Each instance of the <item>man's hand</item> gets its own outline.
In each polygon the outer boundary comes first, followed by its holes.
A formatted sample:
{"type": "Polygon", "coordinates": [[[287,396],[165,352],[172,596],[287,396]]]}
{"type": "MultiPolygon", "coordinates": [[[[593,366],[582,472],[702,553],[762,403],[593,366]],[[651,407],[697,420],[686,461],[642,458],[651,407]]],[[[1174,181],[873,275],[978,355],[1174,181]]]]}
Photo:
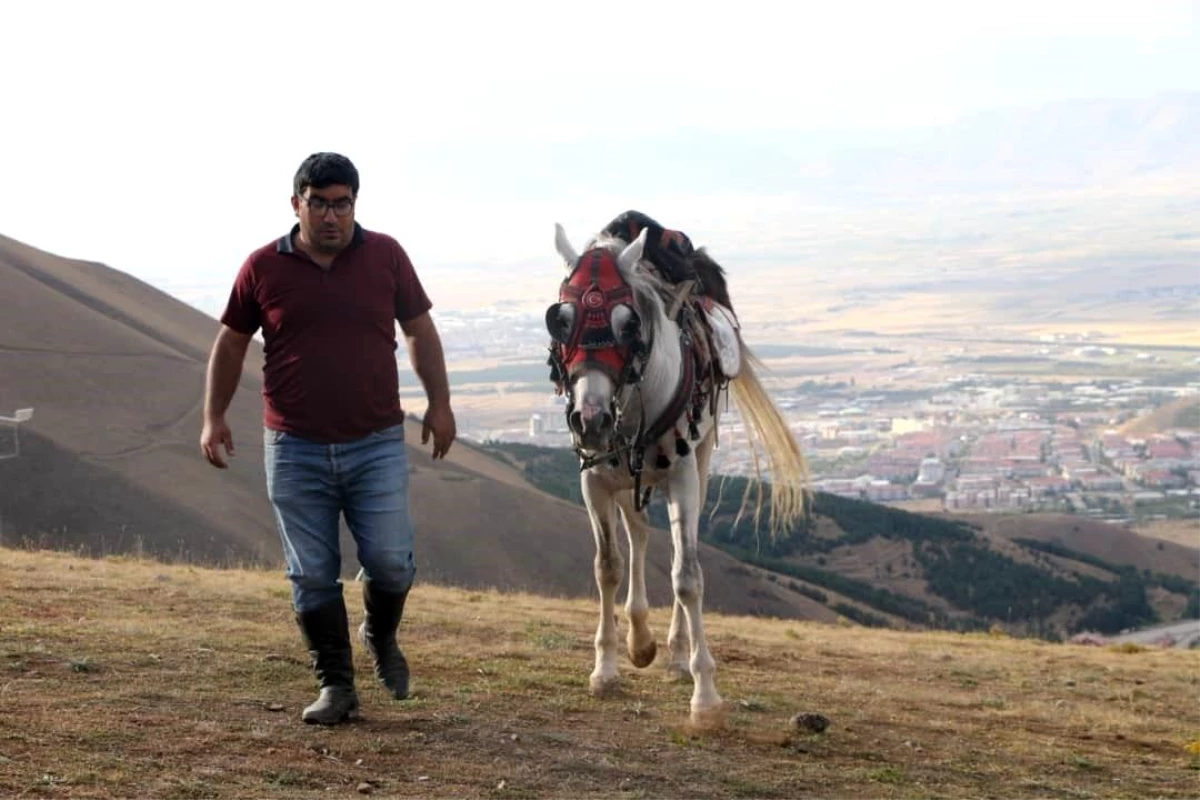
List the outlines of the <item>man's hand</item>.
{"type": "Polygon", "coordinates": [[[437,405],[429,407],[423,419],[422,444],[428,443],[431,432],[434,442],[432,456],[435,460],[444,458],[456,436],[456,425],[453,413],[448,405],[437,405]]]}
{"type": "Polygon", "coordinates": [[[213,420],[206,420],[202,429],[200,440],[200,445],[202,453],[208,462],[214,466],[221,469],[227,468],[227,464],[220,454],[220,448],[223,446],[228,456],[232,457],[234,453],[234,446],[231,431],[223,417],[213,420]]]}
{"type": "Polygon", "coordinates": [[[444,458],[456,436],[455,420],[450,405],[450,392],[442,347],[436,328],[428,311],[401,323],[413,367],[424,388],[429,405],[423,419],[422,444],[427,443],[431,434],[434,440],[433,459],[444,458]]]}
{"type": "Polygon", "coordinates": [[[234,396],[251,336],[234,330],[223,324],[214,342],[207,367],[203,416],[204,422],[200,438],[200,449],[207,462],[222,470],[228,466],[220,454],[220,448],[224,446],[227,456],[234,456],[234,446],[231,432],[225,421],[224,414],[234,396]]]}

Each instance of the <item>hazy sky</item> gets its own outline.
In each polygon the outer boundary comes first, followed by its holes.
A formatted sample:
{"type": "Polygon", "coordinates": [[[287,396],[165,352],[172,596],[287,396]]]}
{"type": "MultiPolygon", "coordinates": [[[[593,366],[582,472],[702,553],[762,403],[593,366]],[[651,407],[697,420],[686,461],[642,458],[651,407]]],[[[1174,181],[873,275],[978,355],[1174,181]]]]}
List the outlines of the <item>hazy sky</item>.
{"type": "MultiPolygon", "coordinates": [[[[759,212],[787,225],[787,209],[758,204],[753,191],[710,181],[703,192],[655,182],[654,161],[637,162],[639,141],[686,150],[690,135],[728,143],[730,160],[740,158],[736,143],[767,135],[800,147],[885,138],[894,130],[939,123],[974,110],[1071,98],[1145,97],[1161,92],[1200,89],[1200,3],[1145,2],[758,2],[451,3],[260,2],[171,4],[6,2],[0,12],[6,188],[0,196],[0,233],[64,255],[99,260],[182,294],[195,285],[225,289],[245,254],[291,226],[290,179],[308,153],[329,148],[350,155],[363,174],[359,221],[399,237],[444,309],[454,306],[451,264],[473,263],[553,268],[553,223],[561,220],[577,243],[619,211],[635,206],[704,240],[722,242],[721,219],[752,227],[759,212]]],[[[711,170],[712,146],[693,165],[697,171],[711,170]]]]}

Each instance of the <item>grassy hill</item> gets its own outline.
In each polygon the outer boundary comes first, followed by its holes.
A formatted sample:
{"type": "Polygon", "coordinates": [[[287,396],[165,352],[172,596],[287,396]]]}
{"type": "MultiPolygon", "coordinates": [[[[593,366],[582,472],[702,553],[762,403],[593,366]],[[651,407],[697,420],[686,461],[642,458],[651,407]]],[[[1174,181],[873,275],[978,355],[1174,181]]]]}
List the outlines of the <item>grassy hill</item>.
{"type": "Polygon", "coordinates": [[[1129,421],[1118,430],[1121,435],[1128,437],[1144,437],[1174,429],[1200,430],[1200,397],[1196,396],[1180,397],[1149,413],[1129,421]]]}
{"type": "MultiPolygon", "coordinates": [[[[205,364],[218,325],[214,319],[122,272],[100,264],[61,258],[0,236],[0,414],[34,406],[34,419],[20,428],[21,456],[0,461],[0,544],[29,544],[95,555],[138,553],[197,564],[281,566],[278,537],[265,493],[261,433],[262,345],[251,346],[238,392],[228,413],[238,454],[227,471],[214,470],[200,457],[198,443],[205,364]]],[[[578,506],[531,487],[521,474],[465,442],[457,442],[448,459],[434,463],[419,442],[419,423],[411,418],[407,427],[412,468],[411,502],[417,533],[416,562],[419,579],[467,587],[521,589],[552,596],[593,597],[593,539],[586,516],[578,506]]],[[[706,606],[724,611],[833,620],[837,615],[819,603],[781,588],[718,549],[706,548],[702,558],[712,577],[706,606]]],[[[647,575],[651,600],[664,603],[670,591],[670,550],[665,537],[657,537],[648,554],[647,575]]],[[[351,537],[343,525],[344,575],[358,571],[351,537]]]]}
{"type": "MultiPolygon", "coordinates": [[[[624,661],[625,693],[602,700],[587,695],[596,607],[589,600],[556,600],[515,592],[474,591],[423,584],[414,593],[400,634],[414,672],[412,700],[394,705],[372,681],[364,652],[355,649],[364,719],[336,729],[315,729],[299,722],[299,712],[314,696],[313,681],[287,608],[287,583],[274,571],[205,569],[122,557],[89,560],[60,552],[0,551],[0,678],[6,721],[0,732],[0,795],[35,797],[330,797],[368,793],[400,797],[950,797],[985,796],[1194,797],[1200,749],[1196,725],[1197,653],[1136,647],[1095,648],[976,633],[865,631],[837,625],[708,614],[706,620],[728,716],[721,730],[694,731],[686,723],[688,685],[664,682],[657,665],[638,671],[624,661]],[[821,734],[797,732],[789,722],[799,712],[821,713],[831,723],[821,734]]],[[[658,606],[650,620],[662,639],[669,611],[658,606]]],[[[347,600],[355,625],[362,609],[352,591],[347,600]]]]}
{"type": "MultiPolygon", "coordinates": [[[[983,520],[914,513],[818,492],[809,518],[777,543],[758,537],[750,518],[737,518],[745,486],[744,479],[713,477],[701,523],[701,539],[743,561],[776,574],[775,583],[864,625],[982,631],[998,624],[1013,633],[1055,638],[1090,629],[1107,633],[1187,616],[1200,616],[1200,550],[1171,542],[1153,541],[1127,530],[1065,515],[1010,515],[983,520]]],[[[507,456],[533,483],[574,502],[580,502],[571,451],[496,443],[490,449],[507,456]]],[[[655,498],[650,507],[650,516],[661,528],[667,525],[662,499],[655,498]]]]}
{"type": "Polygon", "coordinates": [[[1200,549],[1200,528],[1195,519],[1167,519],[1163,520],[1149,520],[1134,524],[1131,528],[1143,536],[1179,544],[1196,549],[1200,549]]]}

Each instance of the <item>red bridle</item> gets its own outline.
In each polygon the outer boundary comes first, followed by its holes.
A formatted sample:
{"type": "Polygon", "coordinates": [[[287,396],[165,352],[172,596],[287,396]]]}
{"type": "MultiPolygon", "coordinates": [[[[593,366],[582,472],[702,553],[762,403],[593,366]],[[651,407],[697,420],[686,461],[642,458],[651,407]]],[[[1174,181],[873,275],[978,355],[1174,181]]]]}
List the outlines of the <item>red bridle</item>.
{"type": "MultiPolygon", "coordinates": [[[[613,380],[613,415],[619,429],[621,413],[616,397],[628,383],[640,392],[641,374],[653,343],[654,334],[643,342],[632,289],[623,278],[613,254],[608,249],[594,248],[579,256],[569,276],[560,285],[559,302],[548,306],[545,322],[553,340],[550,349],[551,378],[559,392],[573,397],[575,377],[584,369],[595,368],[604,372],[613,380]],[[629,307],[630,317],[619,332],[614,329],[613,314],[622,305],[629,307]]],[[[699,439],[695,420],[699,419],[700,407],[690,408],[697,401],[695,356],[691,339],[690,309],[685,306],[680,313],[683,320],[679,325],[681,372],[670,401],[654,420],[646,420],[643,407],[636,433],[620,433],[610,451],[586,456],[580,450],[581,470],[606,462],[619,465],[619,453],[628,452],[628,466],[633,477],[635,508],[640,511],[646,506],[649,491],[641,488],[641,474],[646,449],[686,419],[690,439],[699,439]]],[[[685,456],[690,446],[677,430],[675,454],[685,456]]],[[[661,448],[655,465],[667,460],[661,448]]],[[[572,399],[566,410],[571,413],[572,399]]]]}
{"type": "Polygon", "coordinates": [[[552,357],[561,373],[556,381],[561,388],[583,369],[593,368],[603,371],[619,386],[631,364],[632,344],[620,342],[613,329],[612,316],[617,306],[624,305],[633,310],[633,292],[620,273],[614,255],[605,248],[594,248],[580,256],[571,273],[560,286],[559,301],[547,310],[547,325],[553,335],[558,328],[552,348],[552,357]],[[561,330],[560,323],[564,307],[570,306],[570,330],[561,330]]]}

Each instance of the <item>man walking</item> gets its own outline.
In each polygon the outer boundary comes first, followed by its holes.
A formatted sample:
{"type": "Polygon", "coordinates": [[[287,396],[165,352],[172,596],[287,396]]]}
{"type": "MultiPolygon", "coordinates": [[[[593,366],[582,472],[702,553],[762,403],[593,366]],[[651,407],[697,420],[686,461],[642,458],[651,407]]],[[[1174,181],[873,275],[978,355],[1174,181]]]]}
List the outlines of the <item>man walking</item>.
{"type": "Polygon", "coordinates": [[[408,696],[409,667],[394,638],[414,576],[413,531],[408,502],[408,463],[398,383],[395,324],[399,321],[412,363],[429,399],[421,444],[433,437],[433,458],[443,458],[457,435],[441,342],[429,312],[432,305],[405,251],[393,237],[364,229],[355,219],[360,176],[350,160],[336,153],[317,153],[304,160],[294,177],[291,204],[298,221],[287,234],[251,253],[236,276],[208,364],[200,447],[205,458],[218,469],[228,467],[224,457],[234,455],[233,437],[224,416],[237,387],[250,339],[261,328],[264,340],[263,415],[266,489],[274,510],[292,589],[292,606],[320,686],[319,698],[303,711],[304,722],[331,725],[358,715],[348,622],[340,577],[339,518],[343,513],[354,539],[363,577],[364,620],[358,635],[372,657],[377,678],[397,700],[408,696]]]}

